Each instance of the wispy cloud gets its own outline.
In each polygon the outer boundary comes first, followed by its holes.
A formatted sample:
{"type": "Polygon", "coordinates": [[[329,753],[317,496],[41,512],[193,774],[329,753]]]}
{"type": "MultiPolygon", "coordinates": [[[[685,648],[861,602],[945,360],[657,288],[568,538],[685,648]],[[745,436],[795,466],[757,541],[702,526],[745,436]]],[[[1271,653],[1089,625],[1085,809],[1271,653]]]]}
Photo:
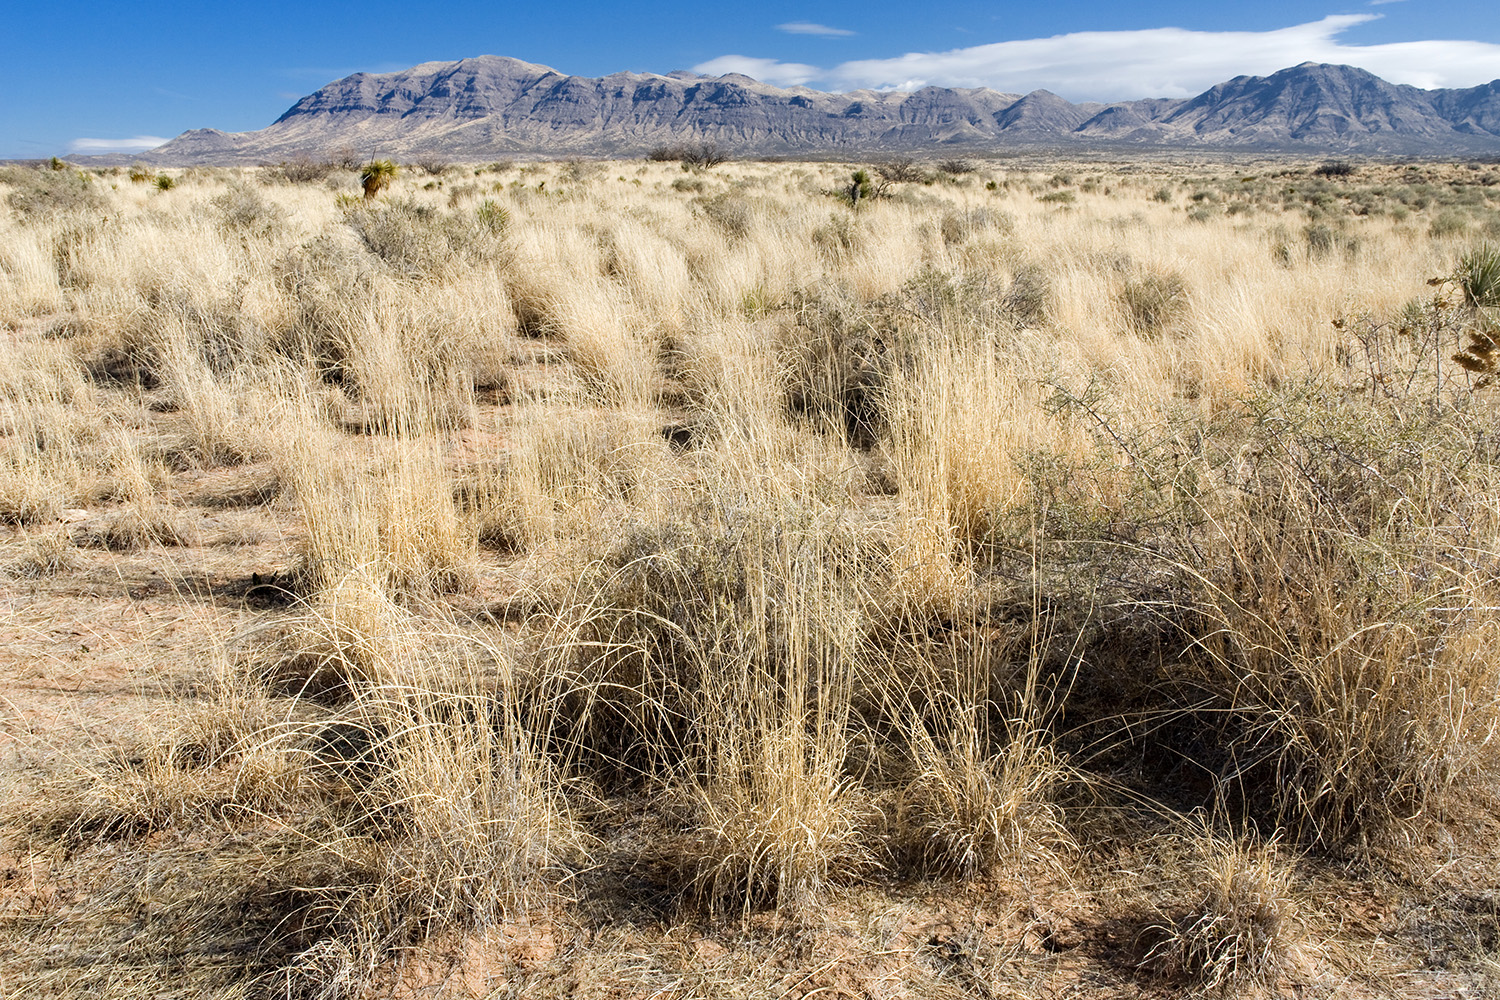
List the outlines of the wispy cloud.
{"type": "Polygon", "coordinates": [[[69,143],[67,151],[74,154],[97,155],[113,153],[122,153],[139,152],[159,146],[170,140],[163,137],[143,135],[124,139],[76,138],[69,143]]]}
{"type": "MultiPolygon", "coordinates": [[[[777,30],[791,34],[812,35],[830,37],[842,37],[856,35],[854,31],[832,27],[810,22],[797,21],[777,25],[777,30]]],[[[1394,0],[1386,0],[1386,2],[1394,2],[1394,0]]]]}
{"type": "Polygon", "coordinates": [[[860,88],[915,89],[922,86],[985,87],[1018,93],[1044,87],[1074,100],[1191,96],[1236,75],[1265,75],[1305,61],[1359,66],[1392,82],[1428,88],[1472,86],[1492,80],[1500,69],[1500,44],[1460,40],[1436,40],[1362,45],[1346,44],[1339,36],[1381,15],[1370,13],[1327,16],[1318,21],[1262,32],[1210,32],[1168,27],[1146,30],[1081,32],[1044,38],[1007,41],[950,50],[846,62],[829,69],[746,56],[725,56],[694,68],[701,73],[740,72],[773,84],[816,83],[835,90],[860,88]]]}
{"type": "Polygon", "coordinates": [[[1368,0],[1368,6],[1379,6],[1396,3],[1405,2],[1405,0],[1368,0]]]}
{"type": "Polygon", "coordinates": [[[814,66],[796,63],[784,63],[776,60],[735,55],[725,55],[693,67],[693,71],[710,76],[716,76],[731,73],[739,73],[776,86],[793,86],[800,85],[823,75],[823,71],[814,66]]]}

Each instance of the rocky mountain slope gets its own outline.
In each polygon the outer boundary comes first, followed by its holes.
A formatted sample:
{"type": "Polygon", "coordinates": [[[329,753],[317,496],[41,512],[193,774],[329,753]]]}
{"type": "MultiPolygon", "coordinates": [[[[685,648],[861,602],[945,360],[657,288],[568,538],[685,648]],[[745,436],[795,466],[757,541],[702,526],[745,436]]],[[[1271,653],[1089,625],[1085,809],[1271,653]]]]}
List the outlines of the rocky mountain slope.
{"type": "Polygon", "coordinates": [[[1147,99],[1109,104],[1075,104],[1042,89],[1022,96],[985,89],[924,88],[913,92],[875,91],[828,93],[802,87],[778,88],[735,73],[712,78],[681,71],[667,75],[618,73],[598,79],[565,75],[550,68],[505,57],[483,56],[452,62],[431,62],[391,74],[353,74],[302,98],[268,128],[242,134],[203,129],[187,132],[139,158],[159,164],[256,163],[350,148],[362,157],[435,155],[467,161],[513,155],[635,154],[669,143],[710,139],[738,154],[813,156],[946,149],[978,152],[1016,147],[1200,147],[1340,153],[1500,152],[1500,80],[1474,88],[1430,91],[1393,84],[1358,68],[1307,63],[1264,77],[1239,76],[1188,100],[1147,99]]]}

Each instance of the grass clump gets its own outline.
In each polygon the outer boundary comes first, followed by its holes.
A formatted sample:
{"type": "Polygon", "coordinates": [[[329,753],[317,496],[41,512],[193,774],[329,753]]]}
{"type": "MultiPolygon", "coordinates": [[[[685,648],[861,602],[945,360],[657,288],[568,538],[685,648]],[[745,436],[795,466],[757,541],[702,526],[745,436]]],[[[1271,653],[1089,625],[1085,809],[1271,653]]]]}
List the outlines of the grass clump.
{"type": "Polygon", "coordinates": [[[1153,271],[1126,281],[1119,294],[1131,329],[1142,336],[1159,336],[1177,320],[1187,306],[1187,288],[1183,277],[1176,272],[1153,271]]]}
{"type": "Polygon", "coordinates": [[[1270,989],[1297,958],[1301,937],[1290,869],[1278,860],[1274,847],[1255,849],[1205,833],[1198,837],[1171,866],[1161,921],[1146,928],[1142,942],[1149,945],[1141,964],[1166,978],[1189,982],[1207,994],[1239,995],[1247,989],[1270,989]]]}

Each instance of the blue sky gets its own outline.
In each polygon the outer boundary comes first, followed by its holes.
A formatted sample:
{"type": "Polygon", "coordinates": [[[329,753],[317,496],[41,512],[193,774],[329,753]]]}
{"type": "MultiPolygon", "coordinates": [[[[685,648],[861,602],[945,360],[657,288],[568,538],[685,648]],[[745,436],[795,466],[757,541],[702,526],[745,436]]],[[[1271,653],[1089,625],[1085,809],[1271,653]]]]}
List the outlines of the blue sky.
{"type": "Polygon", "coordinates": [[[566,4],[475,3],[461,0],[434,7],[374,0],[358,5],[268,2],[225,5],[160,0],[152,4],[28,4],[8,15],[0,40],[0,157],[33,157],[116,148],[137,137],[171,137],[188,128],[256,129],[269,124],[299,96],[352,71],[389,71],[422,62],[490,53],[544,63],[566,73],[595,76],[622,69],[663,72],[686,67],[708,72],[742,71],[772,82],[841,90],[862,86],[983,85],[1019,92],[1044,86],[1074,100],[1187,95],[1240,73],[1264,73],[1308,59],[1361,65],[1391,80],[1425,86],[1468,86],[1500,77],[1500,4],[1470,0],[1369,0],[1323,8],[1275,0],[1251,5],[1174,2],[1138,5],[1079,0],[984,3],[967,0],[775,0],[754,4],[638,3],[574,0],[566,4]]]}

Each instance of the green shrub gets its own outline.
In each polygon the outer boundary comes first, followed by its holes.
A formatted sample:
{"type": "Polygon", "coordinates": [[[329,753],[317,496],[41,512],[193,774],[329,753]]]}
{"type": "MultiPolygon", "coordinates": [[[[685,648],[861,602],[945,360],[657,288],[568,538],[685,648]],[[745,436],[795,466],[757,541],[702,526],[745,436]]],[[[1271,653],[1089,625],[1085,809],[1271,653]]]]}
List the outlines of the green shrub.
{"type": "Polygon", "coordinates": [[[1314,176],[1326,178],[1345,178],[1353,176],[1357,171],[1354,165],[1346,161],[1329,161],[1320,165],[1312,171],[1314,176]]]}
{"type": "Polygon", "coordinates": [[[866,170],[856,170],[851,176],[850,186],[842,192],[842,197],[851,204],[856,206],[863,201],[867,201],[876,195],[877,191],[876,186],[866,170]]]}
{"type": "Polygon", "coordinates": [[[476,216],[482,228],[494,233],[502,233],[507,227],[509,223],[509,214],[503,207],[493,200],[485,199],[476,210],[476,216]]]}

